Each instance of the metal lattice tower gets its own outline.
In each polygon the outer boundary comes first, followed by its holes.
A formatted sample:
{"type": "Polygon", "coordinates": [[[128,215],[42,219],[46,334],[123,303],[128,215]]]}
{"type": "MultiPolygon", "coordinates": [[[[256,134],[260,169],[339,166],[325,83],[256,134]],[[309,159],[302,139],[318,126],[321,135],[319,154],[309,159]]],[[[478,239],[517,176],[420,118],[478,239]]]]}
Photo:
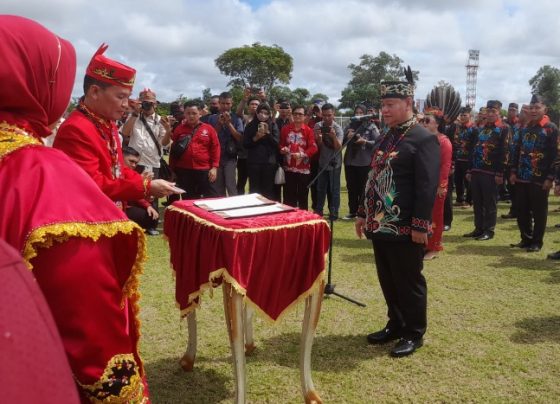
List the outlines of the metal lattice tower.
{"type": "Polygon", "coordinates": [[[466,66],[467,72],[467,77],[466,100],[466,105],[474,109],[476,101],[476,90],[477,76],[477,72],[479,65],[479,50],[469,50],[469,58],[466,66]]]}

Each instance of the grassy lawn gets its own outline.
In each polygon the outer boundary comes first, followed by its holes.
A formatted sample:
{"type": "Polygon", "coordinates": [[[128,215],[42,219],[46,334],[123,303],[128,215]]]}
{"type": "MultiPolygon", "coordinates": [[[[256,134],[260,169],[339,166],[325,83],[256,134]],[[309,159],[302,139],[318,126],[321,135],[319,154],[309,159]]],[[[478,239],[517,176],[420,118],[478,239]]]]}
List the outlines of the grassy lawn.
{"type": "MultiPolygon", "coordinates": [[[[368,241],[356,239],[352,222],[335,222],[332,278],[337,291],[368,305],[364,309],[333,296],[325,299],[313,349],[312,366],[314,383],[324,402],[336,403],[411,402],[425,403],[474,402],[508,403],[515,402],[557,403],[560,396],[560,263],[544,260],[547,253],[560,249],[560,230],[553,227],[560,222],[560,213],[551,211],[543,250],[537,254],[509,248],[509,243],[520,241],[515,221],[498,219],[495,239],[483,242],[463,238],[462,234],[473,229],[473,211],[456,208],[452,230],[443,234],[445,249],[438,259],[426,263],[424,271],[429,288],[428,327],[424,346],[411,357],[394,359],[387,356],[392,345],[369,346],[364,336],[386,325],[386,308],[376,277],[371,246],[368,241]]],[[[141,317],[143,326],[142,353],[146,366],[153,403],[227,403],[233,401],[234,391],[231,358],[222,307],[221,288],[215,290],[213,298],[206,294],[201,308],[197,313],[199,329],[198,354],[194,372],[185,374],[177,364],[186,347],[186,322],[180,321],[174,300],[174,281],[170,270],[167,244],[159,237],[149,237],[149,258],[142,281],[141,317]]],[[[257,317],[254,324],[257,349],[247,360],[247,398],[249,403],[301,403],[299,372],[299,338],[303,308],[302,304],[282,321],[273,325],[257,317]]],[[[342,194],[341,215],[347,214],[346,194],[342,194]]],[[[558,208],[558,199],[551,196],[551,210],[558,208]]],[[[507,213],[508,205],[500,204],[498,214],[507,213]]]]}

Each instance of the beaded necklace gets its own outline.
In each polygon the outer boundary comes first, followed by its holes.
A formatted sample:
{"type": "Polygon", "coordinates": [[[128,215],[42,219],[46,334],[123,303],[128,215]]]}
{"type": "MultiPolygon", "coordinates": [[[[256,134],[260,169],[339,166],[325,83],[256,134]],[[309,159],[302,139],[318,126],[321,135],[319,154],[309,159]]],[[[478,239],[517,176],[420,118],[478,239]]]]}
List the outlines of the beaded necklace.
{"type": "Polygon", "coordinates": [[[394,157],[395,153],[394,152],[397,147],[411,129],[418,125],[414,117],[397,128],[395,128],[397,133],[389,131],[381,140],[372,160],[371,167],[377,172],[381,171],[386,165],[388,159],[394,157]],[[407,127],[401,134],[398,134],[398,129],[407,127]]]}
{"type": "Polygon", "coordinates": [[[111,158],[111,171],[114,179],[120,178],[121,172],[118,156],[118,143],[116,137],[117,133],[113,126],[108,122],[89,110],[82,100],[80,100],[77,110],[86,116],[95,126],[97,128],[100,135],[105,142],[111,158]]]}

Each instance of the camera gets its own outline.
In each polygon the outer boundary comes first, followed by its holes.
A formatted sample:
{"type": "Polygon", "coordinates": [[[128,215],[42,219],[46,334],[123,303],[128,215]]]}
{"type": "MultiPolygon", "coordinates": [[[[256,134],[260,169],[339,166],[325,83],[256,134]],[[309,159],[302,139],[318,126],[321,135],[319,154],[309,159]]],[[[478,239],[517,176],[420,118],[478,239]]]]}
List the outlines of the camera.
{"type": "Polygon", "coordinates": [[[321,133],[324,135],[326,135],[330,133],[331,129],[329,126],[322,126],[321,129],[321,133]]]}
{"type": "Polygon", "coordinates": [[[141,106],[143,110],[150,110],[154,105],[154,103],[149,101],[142,101],[141,106]]]}

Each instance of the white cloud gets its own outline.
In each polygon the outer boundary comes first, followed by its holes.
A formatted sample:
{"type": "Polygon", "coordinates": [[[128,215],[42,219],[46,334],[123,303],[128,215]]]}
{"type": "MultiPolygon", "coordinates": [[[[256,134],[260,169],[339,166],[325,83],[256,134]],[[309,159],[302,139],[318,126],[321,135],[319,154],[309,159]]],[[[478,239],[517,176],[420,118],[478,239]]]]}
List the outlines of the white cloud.
{"type": "Polygon", "coordinates": [[[560,6],[555,0],[507,0],[458,2],[441,0],[394,1],[366,0],[306,2],[291,0],[260,1],[257,9],[240,0],[219,0],[119,1],[52,0],[48,2],[33,0],[4,0],[2,12],[33,18],[72,42],[77,49],[78,71],[75,95],[80,95],[81,82],[85,68],[92,54],[103,41],[109,44],[108,56],[134,66],[138,71],[136,93],[144,87],[152,87],[162,100],[172,100],[180,94],[197,98],[207,86],[215,93],[223,90],[228,81],[214,65],[215,58],[229,48],[258,42],[282,46],[295,59],[291,87],[306,87],[313,93],[326,93],[335,103],[351,77],[347,65],[358,62],[361,54],[377,55],[381,50],[397,55],[421,74],[416,95],[423,98],[439,80],[449,81],[465,97],[467,51],[472,48],[481,50],[478,83],[478,107],[489,98],[497,98],[506,103],[511,101],[526,102],[530,91],[528,80],[545,64],[560,66],[560,26],[557,22],[560,6]]]}

